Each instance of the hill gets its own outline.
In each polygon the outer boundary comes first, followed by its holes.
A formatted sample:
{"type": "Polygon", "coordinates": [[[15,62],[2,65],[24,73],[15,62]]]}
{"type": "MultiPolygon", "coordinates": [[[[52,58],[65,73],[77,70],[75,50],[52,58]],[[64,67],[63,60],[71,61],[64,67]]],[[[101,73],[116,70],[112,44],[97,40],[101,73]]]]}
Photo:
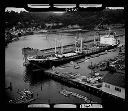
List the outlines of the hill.
{"type": "Polygon", "coordinates": [[[24,27],[36,27],[41,26],[43,28],[45,27],[45,23],[61,23],[63,24],[62,27],[69,25],[78,24],[81,26],[83,26],[85,28],[91,29],[95,27],[97,25],[103,20],[103,23],[101,24],[118,24],[116,23],[124,24],[125,22],[124,10],[120,9],[116,10],[106,9],[105,10],[98,12],[70,12],[59,15],[60,14],[55,14],[51,12],[22,12],[18,13],[13,11],[9,12],[5,12],[5,22],[6,28],[12,28],[14,26],[23,28],[24,27]]]}

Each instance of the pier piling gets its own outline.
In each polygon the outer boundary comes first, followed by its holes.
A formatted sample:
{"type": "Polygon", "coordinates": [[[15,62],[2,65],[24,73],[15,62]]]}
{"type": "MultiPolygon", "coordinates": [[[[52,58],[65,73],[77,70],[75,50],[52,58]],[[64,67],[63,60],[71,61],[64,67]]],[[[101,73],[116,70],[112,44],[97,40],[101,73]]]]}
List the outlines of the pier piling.
{"type": "Polygon", "coordinates": [[[12,90],[12,83],[10,81],[10,86],[9,87],[11,92],[12,90]]]}

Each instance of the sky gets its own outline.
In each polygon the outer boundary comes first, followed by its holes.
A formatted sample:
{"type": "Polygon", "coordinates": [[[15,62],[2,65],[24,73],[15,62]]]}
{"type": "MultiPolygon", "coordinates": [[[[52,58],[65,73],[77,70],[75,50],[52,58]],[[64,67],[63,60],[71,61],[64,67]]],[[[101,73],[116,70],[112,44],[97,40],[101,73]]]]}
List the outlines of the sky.
{"type": "MultiPolygon", "coordinates": [[[[8,7],[5,9],[5,13],[7,11],[14,11],[20,13],[20,11],[27,11],[23,8],[18,8],[12,7],[8,7]]],[[[107,7],[110,9],[124,9],[124,7],[107,7]]]]}
{"type": "Polygon", "coordinates": [[[12,7],[8,7],[5,9],[5,13],[7,11],[14,11],[20,13],[20,11],[27,11],[23,8],[18,8],[12,7]]]}

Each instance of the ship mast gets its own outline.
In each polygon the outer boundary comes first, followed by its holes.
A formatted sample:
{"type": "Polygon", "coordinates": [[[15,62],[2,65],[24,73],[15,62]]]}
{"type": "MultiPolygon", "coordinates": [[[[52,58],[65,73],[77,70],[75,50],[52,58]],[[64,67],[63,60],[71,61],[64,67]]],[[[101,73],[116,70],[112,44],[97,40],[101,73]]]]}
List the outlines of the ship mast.
{"type": "Polygon", "coordinates": [[[61,54],[63,54],[63,44],[61,40],[61,54]]]}
{"type": "Polygon", "coordinates": [[[76,50],[76,36],[75,38],[75,52],[76,50]]]}
{"type": "Polygon", "coordinates": [[[96,43],[96,39],[94,35],[94,45],[96,43]]]}
{"type": "Polygon", "coordinates": [[[78,45],[79,43],[78,42],[79,36],[78,31],[75,38],[75,48],[76,52],[79,50],[78,45]]]}
{"type": "Polygon", "coordinates": [[[61,42],[60,40],[61,44],[61,54],[63,54],[63,46],[62,37],[62,33],[61,36],[61,42]]]}
{"type": "Polygon", "coordinates": [[[109,35],[110,37],[111,30],[110,26],[109,29],[109,35]]]}
{"type": "Polygon", "coordinates": [[[109,26],[109,34],[111,32],[111,28],[109,26]]]}
{"type": "Polygon", "coordinates": [[[82,51],[82,37],[81,39],[81,53],[82,51]]]}
{"type": "Polygon", "coordinates": [[[55,55],[56,53],[56,37],[55,39],[55,55]]]}

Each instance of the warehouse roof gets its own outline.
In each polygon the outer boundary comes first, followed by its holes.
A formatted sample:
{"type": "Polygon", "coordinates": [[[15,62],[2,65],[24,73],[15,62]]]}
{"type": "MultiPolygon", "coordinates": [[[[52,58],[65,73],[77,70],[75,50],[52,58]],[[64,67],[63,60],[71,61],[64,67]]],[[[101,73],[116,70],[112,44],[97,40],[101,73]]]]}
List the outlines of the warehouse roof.
{"type": "Polygon", "coordinates": [[[103,81],[110,84],[121,87],[125,88],[125,75],[121,73],[115,72],[117,73],[110,74],[112,73],[108,73],[104,76],[103,81]]]}

